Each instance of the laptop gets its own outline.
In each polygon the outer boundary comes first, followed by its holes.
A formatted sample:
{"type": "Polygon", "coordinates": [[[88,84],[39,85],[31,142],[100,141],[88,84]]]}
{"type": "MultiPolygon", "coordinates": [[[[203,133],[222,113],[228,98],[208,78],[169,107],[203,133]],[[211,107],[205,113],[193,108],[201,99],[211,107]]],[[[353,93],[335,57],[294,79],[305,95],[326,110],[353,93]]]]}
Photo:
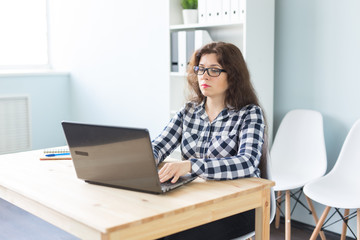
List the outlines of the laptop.
{"type": "Polygon", "coordinates": [[[166,192],[181,186],[195,179],[189,175],[183,176],[174,184],[169,181],[160,184],[158,173],[148,129],[122,127],[91,124],[63,121],[62,125],[67,142],[70,150],[76,173],[78,178],[84,180],[89,183],[93,184],[159,194],[166,192]]]}

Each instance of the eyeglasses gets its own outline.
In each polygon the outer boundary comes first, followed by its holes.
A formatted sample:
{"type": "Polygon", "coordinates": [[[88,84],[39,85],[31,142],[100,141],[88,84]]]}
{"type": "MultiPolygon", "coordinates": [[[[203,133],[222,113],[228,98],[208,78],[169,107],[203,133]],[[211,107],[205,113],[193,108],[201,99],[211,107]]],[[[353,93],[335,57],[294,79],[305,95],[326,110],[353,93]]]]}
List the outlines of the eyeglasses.
{"type": "Polygon", "coordinates": [[[213,68],[206,68],[198,66],[194,66],[193,69],[195,74],[198,75],[203,75],[205,72],[206,71],[208,75],[212,77],[216,77],[221,76],[219,75],[223,72],[227,72],[223,69],[213,68]]]}

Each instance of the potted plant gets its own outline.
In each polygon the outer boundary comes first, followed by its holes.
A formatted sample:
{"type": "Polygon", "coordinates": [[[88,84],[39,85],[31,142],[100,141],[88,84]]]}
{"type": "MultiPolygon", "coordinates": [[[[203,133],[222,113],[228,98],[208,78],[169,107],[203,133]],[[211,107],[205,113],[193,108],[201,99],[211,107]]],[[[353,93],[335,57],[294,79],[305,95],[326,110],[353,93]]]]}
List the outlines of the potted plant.
{"type": "Polygon", "coordinates": [[[181,5],[183,9],[183,16],[184,24],[190,24],[197,23],[198,21],[198,11],[197,13],[198,1],[196,0],[181,0],[181,5]]]}

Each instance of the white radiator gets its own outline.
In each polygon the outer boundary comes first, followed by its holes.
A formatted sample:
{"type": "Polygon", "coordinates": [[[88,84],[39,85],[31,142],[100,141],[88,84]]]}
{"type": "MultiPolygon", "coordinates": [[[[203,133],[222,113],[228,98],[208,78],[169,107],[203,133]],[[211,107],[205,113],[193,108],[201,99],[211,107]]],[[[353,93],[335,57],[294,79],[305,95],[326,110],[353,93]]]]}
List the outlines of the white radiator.
{"type": "Polygon", "coordinates": [[[0,154],[16,152],[23,151],[31,149],[30,124],[29,113],[29,102],[27,96],[0,96],[0,154]]]}

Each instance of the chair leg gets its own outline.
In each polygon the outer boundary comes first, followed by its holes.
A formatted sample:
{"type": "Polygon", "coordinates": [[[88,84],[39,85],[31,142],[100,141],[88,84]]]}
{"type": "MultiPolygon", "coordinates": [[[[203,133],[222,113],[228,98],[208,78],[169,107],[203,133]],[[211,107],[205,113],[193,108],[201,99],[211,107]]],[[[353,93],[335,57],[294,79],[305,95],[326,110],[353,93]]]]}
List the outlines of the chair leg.
{"type": "Polygon", "coordinates": [[[332,207],[327,206],[324,211],[312,234],[310,238],[310,240],[316,240],[317,237],[328,214],[331,208],[332,207]]]}
{"type": "Polygon", "coordinates": [[[360,209],[357,209],[357,239],[360,240],[360,209]]]}
{"type": "Polygon", "coordinates": [[[287,190],[285,196],[285,240],[290,240],[291,238],[291,218],[290,201],[290,190],[287,190]]]}
{"type": "MultiPolygon", "coordinates": [[[[316,224],[317,224],[319,220],[315,209],[312,202],[310,198],[309,198],[305,195],[308,205],[312,213],[315,223],[316,224]]],[[[320,236],[322,240],[326,240],[326,237],[323,231],[320,231],[320,236]]]]}
{"type": "Polygon", "coordinates": [[[349,214],[349,209],[345,209],[344,212],[344,219],[343,223],[342,228],[341,240],[346,240],[347,225],[346,224],[348,219],[347,215],[349,214]]]}
{"type": "Polygon", "coordinates": [[[277,194],[277,204],[276,211],[275,226],[276,229],[279,229],[280,221],[280,211],[282,194],[281,191],[278,191],[277,194]]]}

